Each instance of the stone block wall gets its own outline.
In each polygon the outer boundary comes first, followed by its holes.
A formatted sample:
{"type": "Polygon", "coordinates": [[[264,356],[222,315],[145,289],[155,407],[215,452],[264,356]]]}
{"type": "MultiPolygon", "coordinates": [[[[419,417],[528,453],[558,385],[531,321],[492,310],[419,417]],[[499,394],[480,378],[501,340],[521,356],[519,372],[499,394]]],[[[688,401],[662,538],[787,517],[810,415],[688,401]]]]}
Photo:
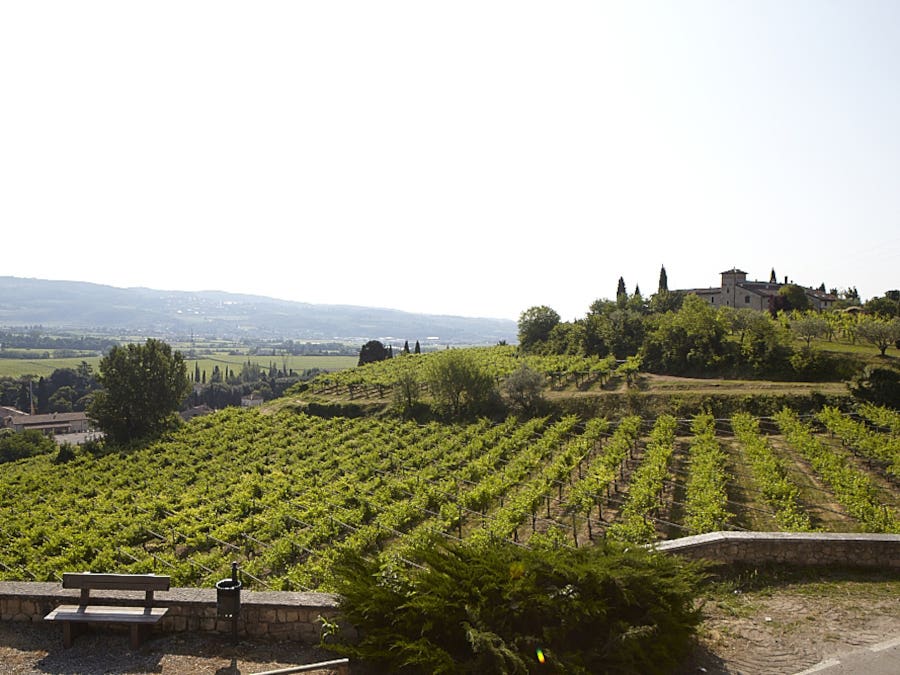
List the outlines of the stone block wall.
{"type": "Polygon", "coordinates": [[[719,564],[747,564],[754,565],[781,564],[801,566],[831,566],[854,567],[878,570],[900,570],[900,535],[886,534],[861,534],[761,532],[732,532],[728,531],[705,534],[664,541],[654,547],[658,550],[692,559],[706,559],[719,564]]]}
{"type": "MultiPolygon", "coordinates": [[[[318,644],[322,626],[320,617],[330,621],[338,619],[339,612],[335,596],[321,593],[265,592],[241,591],[241,611],[237,624],[239,636],[276,640],[295,641],[304,644],[318,644]]],[[[156,629],[161,632],[214,632],[231,633],[232,619],[217,617],[216,589],[174,588],[166,592],[156,592],[153,605],[170,608],[156,629]]],[[[78,604],[79,591],[62,589],[59,583],[0,582],[0,620],[40,622],[52,610],[60,604],[78,604]]],[[[98,604],[140,605],[143,600],[143,593],[93,591],[92,596],[98,604]]]]}
{"type": "MultiPolygon", "coordinates": [[[[658,550],[692,559],[706,559],[721,564],[835,566],[900,571],[900,535],[868,534],[717,532],[661,542],[654,547],[658,550]]],[[[238,636],[264,639],[296,641],[303,644],[317,644],[323,627],[319,617],[338,623],[351,639],[355,630],[340,621],[337,597],[329,594],[314,593],[242,591],[241,596],[241,612],[238,622],[238,636]]],[[[155,605],[168,607],[169,611],[156,630],[162,632],[232,632],[231,620],[217,617],[216,589],[174,588],[169,591],[155,593],[155,605]]],[[[0,620],[39,622],[58,605],[78,603],[78,591],[62,589],[59,583],[17,582],[0,582],[0,620]]],[[[95,592],[104,604],[135,605],[143,601],[143,593],[95,592]]]]}

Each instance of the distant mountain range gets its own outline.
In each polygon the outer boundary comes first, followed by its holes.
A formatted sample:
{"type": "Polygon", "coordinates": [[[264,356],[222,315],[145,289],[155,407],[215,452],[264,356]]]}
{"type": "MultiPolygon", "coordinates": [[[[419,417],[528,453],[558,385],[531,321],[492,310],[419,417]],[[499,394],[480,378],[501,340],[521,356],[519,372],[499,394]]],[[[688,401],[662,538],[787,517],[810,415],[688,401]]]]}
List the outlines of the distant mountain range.
{"type": "Polygon", "coordinates": [[[278,339],[364,341],[371,339],[419,341],[446,344],[494,344],[502,340],[512,343],[517,340],[517,325],[513,320],[418,314],[389,309],[342,305],[320,305],[214,291],[192,292],[155,290],[144,288],[122,288],[82,282],[46,280],[0,276],[0,327],[39,326],[75,331],[126,332],[147,335],[190,335],[229,338],[274,338],[278,339]]]}

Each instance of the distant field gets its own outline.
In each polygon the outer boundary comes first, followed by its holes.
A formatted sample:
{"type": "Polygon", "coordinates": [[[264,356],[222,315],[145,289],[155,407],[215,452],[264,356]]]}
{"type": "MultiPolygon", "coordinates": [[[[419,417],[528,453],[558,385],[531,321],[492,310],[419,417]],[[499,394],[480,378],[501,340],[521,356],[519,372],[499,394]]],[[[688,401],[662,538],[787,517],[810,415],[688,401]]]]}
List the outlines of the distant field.
{"type": "Polygon", "coordinates": [[[341,370],[357,366],[358,356],[348,356],[256,356],[220,354],[204,356],[199,359],[191,359],[187,361],[189,375],[194,374],[195,364],[199,364],[201,372],[205,370],[208,379],[217,365],[220,370],[226,367],[239,374],[243,365],[249,361],[257,364],[264,369],[268,369],[270,365],[274,363],[277,369],[282,370],[286,366],[288,371],[292,369],[297,373],[314,368],[330,371],[341,370]]]}
{"type": "MultiPolygon", "coordinates": [[[[84,360],[96,370],[102,357],[94,357],[15,359],[0,359],[0,377],[11,377],[18,378],[24,375],[48,376],[57,368],[77,368],[84,360]]],[[[201,373],[205,369],[209,379],[216,364],[221,369],[227,367],[239,373],[243,364],[249,360],[253,363],[257,363],[263,368],[268,369],[270,364],[274,362],[278,369],[282,369],[284,364],[282,357],[219,354],[207,355],[200,359],[187,361],[189,375],[194,373],[195,363],[199,361],[201,373]]],[[[288,370],[292,369],[296,372],[315,368],[331,371],[340,370],[356,366],[358,358],[354,356],[284,356],[288,370]]]]}
{"type": "Polygon", "coordinates": [[[96,369],[101,357],[94,356],[92,357],[52,358],[18,359],[0,358],[0,377],[10,377],[17,378],[27,375],[33,375],[37,377],[47,377],[55,370],[61,368],[76,368],[84,361],[96,369]]]}

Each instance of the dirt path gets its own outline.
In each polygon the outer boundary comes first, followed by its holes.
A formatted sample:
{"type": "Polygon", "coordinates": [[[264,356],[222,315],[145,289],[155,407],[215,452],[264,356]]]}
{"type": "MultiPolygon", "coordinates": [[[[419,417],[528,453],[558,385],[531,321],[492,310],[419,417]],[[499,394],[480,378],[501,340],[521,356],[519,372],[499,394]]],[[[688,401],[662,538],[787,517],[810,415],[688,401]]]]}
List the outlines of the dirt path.
{"type": "MultiPolygon", "coordinates": [[[[233,645],[226,636],[183,634],[153,637],[136,650],[130,649],[128,632],[111,633],[104,630],[79,635],[70,649],[63,649],[60,626],[0,621],[0,672],[4,675],[98,675],[102,674],[155,675],[243,675],[299,665],[323,662],[338,658],[334,654],[313,648],[304,648],[288,643],[258,643],[242,641],[233,645]]],[[[320,675],[331,671],[312,671],[320,675]]]]}
{"type": "Polygon", "coordinates": [[[834,656],[900,636],[900,582],[884,583],[843,582],[835,584],[802,585],[745,593],[736,591],[709,599],[704,606],[704,618],[696,652],[681,673],[746,673],[756,675],[796,674],[834,656]]]}

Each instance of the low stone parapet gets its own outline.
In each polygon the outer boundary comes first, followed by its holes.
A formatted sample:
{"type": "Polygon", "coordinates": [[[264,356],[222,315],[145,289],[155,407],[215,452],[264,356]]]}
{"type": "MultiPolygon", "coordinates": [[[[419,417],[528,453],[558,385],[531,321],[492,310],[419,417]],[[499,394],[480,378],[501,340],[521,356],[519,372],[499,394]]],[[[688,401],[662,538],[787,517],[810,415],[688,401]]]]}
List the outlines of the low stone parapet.
{"type": "MultiPolygon", "coordinates": [[[[237,627],[239,636],[278,640],[289,640],[311,645],[319,643],[323,620],[334,622],[339,614],[337,597],[329,594],[318,593],[242,591],[241,596],[241,608],[237,627]]],[[[170,608],[157,629],[162,632],[232,632],[232,619],[218,617],[215,589],[174,588],[169,591],[156,592],[153,605],[170,608]]],[[[31,582],[0,582],[0,620],[38,622],[58,605],[77,603],[79,596],[77,591],[63,590],[59,583],[31,582]]],[[[103,594],[104,604],[134,604],[134,594],[110,591],[103,594]]]]}
{"type": "MultiPolygon", "coordinates": [[[[900,571],[900,535],[760,532],[729,532],[712,533],[665,541],[654,545],[654,549],[692,559],[706,559],[718,564],[774,565],[854,567],[882,571],[900,571]]],[[[275,640],[290,640],[309,645],[318,644],[324,622],[335,622],[352,636],[354,629],[340,620],[337,596],[321,593],[241,591],[241,610],[237,627],[239,636],[275,640]]],[[[217,617],[216,589],[174,588],[154,595],[154,604],[170,609],[156,629],[163,632],[232,632],[231,619],[217,617]]],[[[58,605],[78,602],[78,592],[62,589],[59,583],[32,582],[0,582],[0,620],[38,622],[58,605]]],[[[134,604],[134,594],[111,592],[103,594],[105,604],[134,604]]]]}
{"type": "Polygon", "coordinates": [[[654,546],[656,550],[679,555],[691,559],[705,559],[718,564],[746,564],[753,565],[780,564],[800,566],[829,566],[852,567],[880,570],[900,570],[900,535],[889,534],[752,532],[723,531],[674,539],[658,543],[654,546]]]}

